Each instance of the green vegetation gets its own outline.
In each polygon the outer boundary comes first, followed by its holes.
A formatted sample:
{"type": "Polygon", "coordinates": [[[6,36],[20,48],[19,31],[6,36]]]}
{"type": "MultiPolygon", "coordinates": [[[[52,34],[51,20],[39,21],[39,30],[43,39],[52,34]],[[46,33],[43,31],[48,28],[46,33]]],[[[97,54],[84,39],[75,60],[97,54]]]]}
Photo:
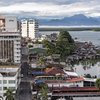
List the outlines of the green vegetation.
{"type": "Polygon", "coordinates": [[[68,32],[65,30],[62,31],[61,30],[57,40],[56,45],[56,50],[55,50],[57,54],[61,54],[60,55],[63,60],[74,51],[75,48],[74,41],[70,35],[69,32],[68,32]]]}
{"type": "Polygon", "coordinates": [[[60,54],[61,60],[66,60],[64,59],[74,51],[75,47],[74,41],[70,35],[69,32],[65,31],[67,30],[63,30],[61,31],[60,32],[60,33],[58,37],[57,41],[54,42],[54,43],[47,40],[44,40],[43,42],[44,46],[47,50],[47,54],[49,55],[56,54],[60,54]]]}
{"type": "Polygon", "coordinates": [[[44,57],[42,57],[44,56],[40,57],[38,62],[40,65],[41,66],[45,66],[46,61],[44,57]]]}
{"type": "Polygon", "coordinates": [[[99,77],[96,81],[96,87],[99,88],[100,91],[100,79],[99,77]]]}
{"type": "Polygon", "coordinates": [[[9,89],[7,89],[5,94],[4,92],[4,96],[7,98],[4,100],[14,100],[13,91],[15,90],[9,89]]]}
{"type": "Polygon", "coordinates": [[[48,93],[49,91],[47,85],[43,85],[40,90],[41,95],[40,96],[41,100],[48,100],[48,93]]]}
{"type": "Polygon", "coordinates": [[[55,44],[54,44],[51,42],[47,40],[43,40],[44,47],[47,49],[47,54],[49,55],[53,55],[51,54],[55,53],[55,44]]]}
{"type": "Polygon", "coordinates": [[[40,31],[58,31],[62,30],[73,31],[100,31],[100,28],[99,27],[91,28],[93,27],[88,28],[90,27],[85,28],[87,27],[77,27],[73,28],[75,27],[71,28],[66,27],[58,28],[54,28],[56,27],[52,28],[39,28],[40,31]]]}

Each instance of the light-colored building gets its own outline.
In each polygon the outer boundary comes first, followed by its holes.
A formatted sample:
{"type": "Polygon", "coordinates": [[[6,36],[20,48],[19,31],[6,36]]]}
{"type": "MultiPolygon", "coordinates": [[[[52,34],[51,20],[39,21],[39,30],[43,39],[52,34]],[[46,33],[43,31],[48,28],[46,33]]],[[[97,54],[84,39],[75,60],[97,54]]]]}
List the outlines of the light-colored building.
{"type": "Polygon", "coordinates": [[[13,16],[0,16],[0,61],[4,62],[9,61],[10,61],[14,63],[20,63],[21,61],[21,33],[19,31],[19,26],[17,18],[13,16]]]}
{"type": "Polygon", "coordinates": [[[13,62],[14,63],[20,63],[21,61],[21,37],[19,32],[0,32],[0,61],[5,62],[9,60],[13,62]]]}
{"type": "Polygon", "coordinates": [[[14,16],[0,16],[0,30],[3,32],[16,32],[20,29],[18,29],[19,27],[18,26],[18,22],[16,17],[14,16]]]}
{"type": "Polygon", "coordinates": [[[33,19],[24,19],[22,20],[21,21],[21,31],[22,37],[28,37],[32,39],[38,38],[39,33],[38,22],[37,20],[33,19]]]}
{"type": "Polygon", "coordinates": [[[28,37],[28,25],[27,20],[22,20],[21,23],[21,31],[22,37],[28,37]]]}
{"type": "MultiPolygon", "coordinates": [[[[18,78],[19,76],[19,71],[20,71],[19,67],[15,66],[0,66],[0,97],[4,97],[3,98],[5,97],[3,96],[6,91],[8,88],[13,89],[16,91],[16,89],[17,89],[20,82],[20,79],[18,78]]],[[[0,100],[2,100],[1,98],[0,100]]]]}

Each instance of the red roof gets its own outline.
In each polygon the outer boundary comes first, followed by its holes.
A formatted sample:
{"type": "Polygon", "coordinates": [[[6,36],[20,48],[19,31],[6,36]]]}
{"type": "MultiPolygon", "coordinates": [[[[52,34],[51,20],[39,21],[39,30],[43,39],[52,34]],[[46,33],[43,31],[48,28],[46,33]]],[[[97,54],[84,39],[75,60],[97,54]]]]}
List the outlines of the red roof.
{"type": "Polygon", "coordinates": [[[64,75],[65,74],[63,70],[58,68],[53,67],[51,68],[46,68],[45,70],[46,74],[53,75],[64,75]]]}
{"type": "Polygon", "coordinates": [[[68,79],[67,82],[71,82],[69,83],[74,82],[84,81],[84,77],[78,77],[76,78],[68,79]]]}
{"type": "Polygon", "coordinates": [[[95,90],[93,91],[100,90],[98,88],[94,87],[53,87],[53,91],[59,90],[60,91],[92,91],[95,90]]]}

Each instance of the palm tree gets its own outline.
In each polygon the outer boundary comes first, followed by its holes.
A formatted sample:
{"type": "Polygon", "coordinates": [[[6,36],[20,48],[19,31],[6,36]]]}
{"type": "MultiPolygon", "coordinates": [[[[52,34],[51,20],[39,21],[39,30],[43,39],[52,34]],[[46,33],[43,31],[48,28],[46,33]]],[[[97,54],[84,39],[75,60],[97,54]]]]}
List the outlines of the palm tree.
{"type": "Polygon", "coordinates": [[[11,89],[7,89],[5,93],[4,92],[4,96],[7,98],[4,100],[14,100],[13,91],[15,91],[11,89]]]}
{"type": "Polygon", "coordinates": [[[99,88],[100,91],[100,79],[99,77],[96,81],[96,87],[99,88]]]}
{"type": "Polygon", "coordinates": [[[47,85],[43,85],[40,90],[40,94],[42,94],[40,96],[41,100],[48,100],[48,93],[49,91],[47,85]]]}
{"type": "Polygon", "coordinates": [[[3,100],[3,98],[4,97],[0,96],[0,100],[3,100]]]}

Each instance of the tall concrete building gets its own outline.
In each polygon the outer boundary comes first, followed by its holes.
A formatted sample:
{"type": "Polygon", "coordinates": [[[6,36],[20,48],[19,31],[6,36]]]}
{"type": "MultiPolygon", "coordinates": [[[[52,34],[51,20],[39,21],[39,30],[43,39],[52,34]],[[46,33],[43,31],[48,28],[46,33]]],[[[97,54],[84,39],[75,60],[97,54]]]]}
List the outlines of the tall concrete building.
{"type": "Polygon", "coordinates": [[[22,37],[28,37],[32,39],[38,38],[39,32],[39,30],[38,21],[34,19],[24,19],[22,20],[21,21],[21,31],[22,37]]]}
{"type": "Polygon", "coordinates": [[[4,17],[0,17],[0,61],[4,62],[9,61],[13,62],[14,63],[20,63],[21,59],[21,33],[19,32],[17,19],[16,17],[12,17],[8,16],[9,17],[5,16],[2,16],[4,17]]]}

